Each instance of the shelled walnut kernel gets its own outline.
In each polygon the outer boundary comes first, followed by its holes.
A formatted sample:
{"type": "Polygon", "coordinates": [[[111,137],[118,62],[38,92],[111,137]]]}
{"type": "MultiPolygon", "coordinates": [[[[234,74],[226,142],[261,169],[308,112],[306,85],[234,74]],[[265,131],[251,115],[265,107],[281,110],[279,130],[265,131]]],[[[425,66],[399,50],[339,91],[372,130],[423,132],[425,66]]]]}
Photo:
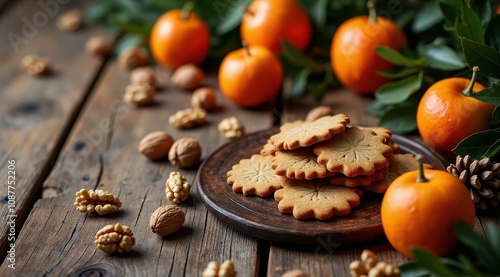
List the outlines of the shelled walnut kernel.
{"type": "Polygon", "coordinates": [[[202,69],[197,66],[193,64],[188,64],[181,66],[175,70],[171,77],[171,84],[176,87],[183,89],[190,90],[194,90],[200,86],[202,82],[204,77],[204,73],[202,69]]]}
{"type": "Polygon", "coordinates": [[[131,69],[149,64],[149,58],[148,54],[144,49],[138,48],[130,48],[120,53],[118,60],[119,64],[124,68],[129,69],[131,69]]]}
{"type": "Polygon", "coordinates": [[[240,137],[244,134],[244,127],[239,120],[235,117],[230,117],[222,120],[218,125],[218,129],[223,136],[229,139],[232,139],[240,137]]]}
{"type": "Polygon", "coordinates": [[[177,112],[169,117],[169,123],[174,126],[178,128],[185,129],[192,128],[198,126],[204,125],[206,122],[206,111],[202,109],[198,108],[192,109],[194,108],[186,108],[188,109],[181,110],[177,112]]]}
{"type": "Polygon", "coordinates": [[[212,111],[216,106],[216,94],[214,89],[209,87],[203,87],[196,89],[193,93],[191,100],[191,106],[194,108],[199,108],[203,109],[207,111],[212,111]]]}
{"type": "Polygon", "coordinates": [[[135,238],[133,233],[131,229],[127,226],[122,226],[119,222],[115,225],[108,225],[104,227],[96,233],[94,242],[100,250],[109,253],[113,253],[117,252],[120,253],[129,252],[135,243],[135,238]]]}
{"type": "Polygon", "coordinates": [[[179,139],[175,141],[170,150],[168,157],[171,164],[182,168],[186,168],[191,167],[195,165],[199,162],[201,155],[201,147],[199,143],[196,139],[188,137],[184,137],[179,139]]]}
{"type": "Polygon", "coordinates": [[[183,210],[179,206],[173,205],[164,205],[155,210],[151,216],[149,224],[152,232],[160,236],[166,236],[172,234],[177,231],[181,228],[185,220],[185,214],[183,210]]]}
{"type": "Polygon", "coordinates": [[[149,105],[154,102],[155,92],[155,88],[149,85],[145,84],[131,84],[126,87],[124,96],[124,100],[129,103],[134,105],[141,106],[149,105]]]}
{"type": "Polygon", "coordinates": [[[361,260],[356,260],[352,262],[349,266],[350,271],[352,277],[398,277],[402,274],[398,268],[384,262],[379,261],[377,256],[373,252],[369,250],[364,250],[361,255],[361,260]]]}
{"type": "Polygon", "coordinates": [[[226,260],[220,265],[215,261],[211,261],[207,266],[202,273],[202,277],[236,277],[237,273],[234,269],[234,265],[232,261],[228,260],[226,260]]]}
{"type": "Polygon", "coordinates": [[[160,131],[156,131],[150,133],[143,137],[139,143],[138,148],[139,152],[143,155],[152,160],[160,159],[168,156],[168,153],[174,141],[172,137],[168,133],[160,131]]]}
{"type": "Polygon", "coordinates": [[[187,180],[180,172],[171,172],[167,180],[165,185],[166,187],[165,191],[167,199],[171,201],[176,204],[178,204],[184,201],[189,197],[189,193],[191,188],[191,184],[187,180]]]}
{"type": "Polygon", "coordinates": [[[82,189],[76,193],[76,197],[74,205],[79,212],[86,212],[91,213],[96,212],[100,215],[103,215],[116,212],[122,205],[122,203],[118,197],[106,191],[100,190],[90,190],[82,189]]]}
{"type": "Polygon", "coordinates": [[[50,60],[46,58],[42,58],[35,55],[26,55],[21,61],[21,66],[25,72],[29,74],[29,75],[36,76],[46,75],[50,73],[51,69],[51,67],[50,60]]]}
{"type": "Polygon", "coordinates": [[[76,9],[67,12],[61,15],[57,18],[56,24],[59,30],[66,31],[75,31],[80,28],[83,24],[83,16],[81,11],[76,9]]]}
{"type": "Polygon", "coordinates": [[[87,40],[85,48],[88,53],[98,56],[106,56],[110,54],[113,48],[113,44],[112,41],[105,37],[101,36],[94,36],[87,40]]]}

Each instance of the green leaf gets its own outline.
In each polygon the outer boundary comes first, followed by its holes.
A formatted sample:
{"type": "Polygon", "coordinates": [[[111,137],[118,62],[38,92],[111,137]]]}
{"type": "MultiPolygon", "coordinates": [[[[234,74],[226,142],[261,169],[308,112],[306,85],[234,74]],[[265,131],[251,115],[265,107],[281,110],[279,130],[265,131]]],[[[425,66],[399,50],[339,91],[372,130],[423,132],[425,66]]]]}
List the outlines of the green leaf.
{"type": "Polygon", "coordinates": [[[403,275],[400,276],[405,277],[426,277],[431,275],[430,271],[426,269],[421,267],[418,263],[414,261],[411,261],[401,265],[398,267],[403,275]]]}
{"type": "Polygon", "coordinates": [[[486,152],[484,155],[486,157],[492,158],[500,152],[500,140],[498,140],[492,145],[490,147],[486,152]]]}
{"type": "Polygon", "coordinates": [[[492,274],[496,274],[500,273],[500,267],[498,266],[500,263],[500,259],[493,253],[491,249],[485,240],[471,229],[464,221],[460,221],[454,223],[455,230],[459,241],[467,247],[471,249],[478,261],[478,263],[483,265],[488,272],[492,274]]]}
{"type": "Polygon", "coordinates": [[[460,10],[461,2],[459,2],[455,4],[449,3],[444,3],[448,1],[442,1],[444,2],[439,2],[439,5],[441,12],[446,19],[446,20],[452,24],[454,24],[456,19],[460,17],[461,15],[460,10]]]}
{"type": "Polygon", "coordinates": [[[443,20],[444,18],[442,14],[439,9],[437,1],[429,1],[423,5],[417,12],[413,21],[412,26],[412,30],[417,33],[419,33],[427,30],[434,26],[443,20]]]}
{"type": "Polygon", "coordinates": [[[410,76],[422,70],[421,68],[415,67],[401,67],[403,68],[399,68],[382,71],[378,71],[377,74],[384,77],[394,79],[398,79],[410,76]]]}
{"type": "Polygon", "coordinates": [[[217,5],[230,5],[223,2],[217,1],[214,2],[214,6],[218,15],[220,19],[220,23],[216,26],[216,33],[220,35],[225,34],[237,28],[240,24],[243,18],[244,13],[249,4],[250,4],[251,0],[241,0],[232,4],[230,8],[225,9],[225,7],[220,7],[217,5]]]}
{"type": "Polygon", "coordinates": [[[469,6],[462,4],[462,19],[460,22],[457,17],[455,25],[456,30],[459,37],[464,37],[482,44],[484,43],[484,31],[481,20],[477,14],[469,6]]]}
{"type": "Polygon", "coordinates": [[[312,63],[309,57],[303,53],[296,47],[292,44],[286,40],[282,40],[282,55],[289,61],[293,64],[304,67],[312,67],[312,63]]]}
{"type": "Polygon", "coordinates": [[[409,58],[403,55],[399,52],[389,47],[385,46],[376,46],[375,49],[378,55],[384,59],[396,65],[399,65],[409,67],[414,67],[423,66],[425,63],[425,59],[421,58],[409,58]]]}
{"type": "Polygon", "coordinates": [[[326,24],[327,14],[328,8],[327,10],[328,4],[328,0],[315,0],[317,1],[313,1],[313,5],[311,8],[310,15],[312,19],[316,25],[319,29],[323,29],[324,28],[326,24]]]}
{"type": "Polygon", "coordinates": [[[486,44],[495,49],[499,51],[500,51],[500,15],[495,17],[491,20],[487,26],[485,33],[485,38],[486,44]]]}
{"type": "Polygon", "coordinates": [[[118,55],[129,48],[136,47],[140,46],[143,40],[143,37],[139,35],[135,34],[128,34],[119,39],[114,49],[114,54],[118,55]]]}
{"type": "Polygon", "coordinates": [[[426,45],[419,48],[419,52],[427,61],[428,66],[431,68],[447,71],[459,70],[465,67],[466,65],[456,52],[451,48],[445,45],[429,44],[431,45],[426,45]]]}
{"type": "Polygon", "coordinates": [[[486,226],[486,231],[491,247],[491,248],[495,255],[497,259],[500,259],[500,227],[496,226],[493,222],[488,222],[486,226]]]}
{"type": "Polygon", "coordinates": [[[500,107],[496,106],[493,112],[493,113],[490,123],[492,125],[500,124],[500,107]]]}
{"type": "Polygon", "coordinates": [[[500,53],[496,50],[486,45],[478,43],[466,38],[460,38],[461,43],[462,47],[467,63],[471,66],[479,66],[481,74],[486,76],[490,75],[496,78],[500,78],[500,53]]]}
{"type": "Polygon", "coordinates": [[[94,2],[86,9],[85,14],[86,18],[90,21],[94,21],[95,22],[103,20],[112,10],[114,6],[112,2],[106,1],[97,1],[95,2],[94,2]]]}
{"type": "Polygon", "coordinates": [[[464,156],[469,155],[474,159],[480,159],[487,153],[491,146],[497,142],[500,138],[500,131],[492,130],[487,130],[485,131],[477,132],[463,139],[452,151],[458,155],[464,156]]]}
{"type": "Polygon", "coordinates": [[[401,133],[402,134],[411,132],[417,130],[416,119],[416,115],[417,105],[410,103],[402,103],[404,104],[394,105],[388,108],[380,117],[379,126],[386,127],[397,133],[401,133]]]}
{"type": "Polygon", "coordinates": [[[302,96],[305,91],[307,84],[307,80],[311,72],[310,68],[306,67],[296,76],[292,79],[292,83],[290,91],[289,98],[287,98],[291,101],[295,101],[296,100],[301,96],[302,96]]]}
{"type": "Polygon", "coordinates": [[[417,91],[421,88],[423,75],[423,71],[420,74],[411,76],[400,80],[390,82],[383,85],[378,88],[375,93],[375,97],[379,102],[387,104],[393,104],[400,103],[406,100],[417,91]]]}
{"type": "Polygon", "coordinates": [[[495,82],[497,83],[492,83],[492,86],[485,89],[481,91],[475,93],[471,93],[470,96],[479,100],[496,106],[500,106],[500,82],[495,82]]]}
{"type": "Polygon", "coordinates": [[[442,263],[438,257],[423,249],[414,248],[410,250],[414,257],[418,265],[422,267],[427,269],[438,276],[445,277],[453,277],[456,275],[451,271],[442,263]]]}
{"type": "Polygon", "coordinates": [[[386,104],[380,102],[375,99],[372,103],[367,110],[368,113],[371,114],[379,116],[380,115],[387,109],[388,109],[390,105],[386,104]]]}

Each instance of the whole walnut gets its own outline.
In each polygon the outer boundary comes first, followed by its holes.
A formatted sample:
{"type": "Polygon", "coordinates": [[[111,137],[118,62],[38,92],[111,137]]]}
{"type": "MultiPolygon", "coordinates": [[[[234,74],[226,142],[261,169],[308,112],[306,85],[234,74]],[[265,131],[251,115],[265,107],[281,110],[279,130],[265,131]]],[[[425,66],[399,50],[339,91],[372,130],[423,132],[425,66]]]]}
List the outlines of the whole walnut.
{"type": "Polygon", "coordinates": [[[106,56],[110,54],[113,48],[113,44],[111,40],[105,37],[101,36],[94,36],[87,40],[86,46],[86,50],[87,52],[97,56],[106,56]]]}
{"type": "Polygon", "coordinates": [[[160,131],[157,131],[150,133],[143,137],[139,143],[138,148],[139,152],[148,158],[154,160],[160,159],[166,157],[174,141],[172,137],[167,133],[160,131]]]}
{"type": "Polygon", "coordinates": [[[139,67],[134,69],[133,69],[130,74],[130,83],[133,84],[146,84],[155,87],[157,86],[157,80],[155,72],[149,67],[139,67]]]}
{"type": "Polygon", "coordinates": [[[318,106],[312,109],[307,113],[305,121],[313,121],[320,118],[328,115],[332,116],[334,115],[334,111],[333,110],[330,106],[322,105],[323,106],[318,106]]]}
{"type": "Polygon", "coordinates": [[[195,165],[199,162],[201,155],[201,147],[199,143],[196,139],[188,137],[184,137],[175,141],[169,151],[168,158],[171,164],[182,168],[186,168],[191,167],[195,165]]]}
{"type": "Polygon", "coordinates": [[[124,68],[129,69],[131,69],[149,64],[149,58],[148,54],[144,49],[140,48],[129,48],[120,53],[118,59],[119,64],[124,68]]]}
{"type": "Polygon", "coordinates": [[[160,236],[166,236],[172,234],[181,228],[185,220],[185,214],[183,210],[179,206],[175,205],[165,205],[160,207],[152,213],[149,224],[152,232],[160,236]]]}
{"type": "Polygon", "coordinates": [[[216,106],[216,93],[214,89],[209,87],[202,87],[197,89],[193,92],[193,94],[191,100],[191,106],[194,108],[200,108],[209,111],[213,110],[216,106]]]}
{"type": "Polygon", "coordinates": [[[204,73],[202,69],[197,66],[193,64],[188,64],[181,66],[175,70],[171,78],[171,84],[179,88],[189,90],[194,90],[200,86],[204,77],[204,73]]]}

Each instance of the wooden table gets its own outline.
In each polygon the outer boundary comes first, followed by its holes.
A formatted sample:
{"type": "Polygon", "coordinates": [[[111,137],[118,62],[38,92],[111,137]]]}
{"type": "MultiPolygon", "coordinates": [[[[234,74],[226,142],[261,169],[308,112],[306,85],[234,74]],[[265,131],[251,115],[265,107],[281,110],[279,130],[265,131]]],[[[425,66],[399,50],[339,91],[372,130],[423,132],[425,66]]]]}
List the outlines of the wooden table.
{"type": "MultiPolygon", "coordinates": [[[[155,106],[135,109],[122,101],[130,73],[118,65],[115,58],[103,59],[92,56],[83,50],[88,37],[100,34],[111,35],[101,27],[86,23],[83,29],[71,33],[59,31],[55,26],[55,17],[72,8],[85,8],[89,1],[71,1],[65,4],[56,3],[57,13],[51,15],[33,1],[1,1],[6,4],[0,11],[0,85],[0,178],[2,186],[0,190],[0,256],[2,261],[1,276],[199,276],[210,261],[232,260],[240,276],[279,276],[287,270],[301,269],[313,276],[349,276],[348,264],[358,258],[363,249],[372,249],[382,260],[398,265],[408,261],[384,240],[355,245],[340,245],[322,241],[312,246],[295,246],[258,239],[235,230],[208,212],[194,186],[189,201],[180,205],[186,211],[186,220],[180,232],[162,239],[150,232],[148,225],[150,214],[161,205],[169,203],[164,194],[165,182],[170,172],[179,170],[194,184],[197,169],[177,169],[167,161],[151,162],[139,154],[137,147],[139,140],[150,131],[165,130],[175,138],[193,137],[201,141],[203,159],[228,141],[217,130],[217,123],[227,116],[235,116],[243,122],[247,133],[263,130],[280,123],[304,118],[305,113],[318,104],[306,97],[294,104],[272,105],[257,109],[241,109],[229,102],[218,92],[218,111],[208,114],[208,125],[196,129],[179,130],[168,124],[168,117],[173,113],[189,106],[191,93],[173,87],[168,83],[170,72],[158,68],[161,86],[155,106]],[[79,213],[73,206],[76,192],[82,188],[106,190],[118,195],[124,204],[118,213],[102,217],[79,213]],[[134,229],[136,241],[133,251],[125,255],[110,255],[98,250],[93,243],[94,234],[103,226],[118,222],[134,229]],[[29,53],[51,58],[55,73],[46,77],[30,77],[19,68],[20,59],[29,53]],[[15,161],[15,186],[7,187],[9,161],[15,161]],[[13,34],[22,36],[22,40],[11,41],[13,34]],[[9,268],[12,262],[9,258],[15,257],[15,269],[9,268]],[[26,21],[37,25],[30,31],[26,21]]],[[[336,112],[348,114],[353,124],[376,125],[377,119],[364,113],[372,100],[342,89],[329,92],[323,104],[332,106],[336,112]]],[[[489,221],[500,222],[498,216],[483,216],[477,221],[476,230],[484,235],[483,225],[489,221]]],[[[217,88],[216,76],[208,74],[203,84],[217,88]]]]}

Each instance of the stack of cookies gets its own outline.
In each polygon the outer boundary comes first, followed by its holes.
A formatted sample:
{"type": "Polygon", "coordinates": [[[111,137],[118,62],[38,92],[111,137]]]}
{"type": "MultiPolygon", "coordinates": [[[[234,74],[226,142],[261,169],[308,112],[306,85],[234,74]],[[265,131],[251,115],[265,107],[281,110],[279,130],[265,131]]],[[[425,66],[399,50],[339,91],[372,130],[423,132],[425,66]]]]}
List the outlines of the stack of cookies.
{"type": "Polygon", "coordinates": [[[274,197],[278,202],[278,208],[281,213],[292,214],[298,220],[313,218],[325,221],[335,215],[348,215],[352,208],[359,206],[364,190],[382,194],[397,176],[418,168],[418,161],[410,154],[399,154],[399,147],[391,139],[392,133],[388,128],[374,127],[373,128],[349,126],[350,118],[342,113],[332,116],[325,116],[313,121],[296,121],[282,125],[279,132],[271,136],[260,152],[247,159],[240,160],[227,174],[227,180],[235,192],[263,197],[267,197],[274,193],[274,197]]]}

